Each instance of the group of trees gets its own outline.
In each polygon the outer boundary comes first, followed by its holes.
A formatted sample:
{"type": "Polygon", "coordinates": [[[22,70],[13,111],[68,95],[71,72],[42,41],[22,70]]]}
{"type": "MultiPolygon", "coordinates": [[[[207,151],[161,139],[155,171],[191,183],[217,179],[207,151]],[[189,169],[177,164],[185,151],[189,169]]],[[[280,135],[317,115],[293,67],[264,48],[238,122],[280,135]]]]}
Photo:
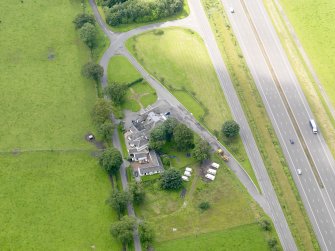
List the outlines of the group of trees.
{"type": "Polygon", "coordinates": [[[112,111],[111,103],[108,101],[104,99],[98,99],[95,104],[91,113],[92,119],[96,127],[99,134],[103,140],[109,142],[113,134],[114,126],[110,118],[110,115],[112,111]]]}
{"type": "Polygon", "coordinates": [[[194,135],[193,131],[183,124],[178,122],[175,118],[169,118],[160,125],[159,125],[152,130],[150,134],[149,144],[149,148],[157,151],[161,150],[165,143],[173,140],[175,144],[177,149],[181,151],[185,151],[191,149],[194,145],[194,135]]]}
{"type": "Polygon", "coordinates": [[[95,25],[96,24],[94,16],[85,13],[81,13],[77,15],[73,21],[74,24],[76,29],[79,30],[79,34],[80,38],[90,49],[92,52],[93,48],[97,45],[97,37],[98,33],[97,29],[95,25]]]}
{"type": "Polygon", "coordinates": [[[116,26],[122,24],[137,23],[148,22],[171,16],[181,11],[183,7],[183,0],[157,0],[153,1],[133,0],[100,0],[101,5],[105,6],[106,22],[112,26],[116,26]]]}
{"type": "Polygon", "coordinates": [[[120,240],[124,247],[132,241],[134,228],[138,227],[140,237],[142,244],[146,246],[146,247],[152,243],[155,237],[153,228],[146,222],[144,221],[137,225],[136,221],[133,217],[123,216],[127,208],[128,203],[132,202],[137,205],[143,203],[145,196],[145,192],[143,187],[141,183],[134,182],[130,186],[128,191],[119,191],[115,190],[110,197],[108,201],[109,205],[115,210],[118,216],[119,221],[112,224],[111,233],[116,239],[120,240]]]}
{"type": "Polygon", "coordinates": [[[116,239],[120,240],[125,250],[126,245],[130,244],[132,240],[133,236],[133,231],[137,226],[138,230],[141,242],[146,248],[152,243],[155,237],[154,229],[153,229],[151,225],[144,221],[142,221],[138,224],[134,218],[132,217],[127,216],[123,216],[120,221],[113,223],[111,229],[111,233],[116,239]]]}

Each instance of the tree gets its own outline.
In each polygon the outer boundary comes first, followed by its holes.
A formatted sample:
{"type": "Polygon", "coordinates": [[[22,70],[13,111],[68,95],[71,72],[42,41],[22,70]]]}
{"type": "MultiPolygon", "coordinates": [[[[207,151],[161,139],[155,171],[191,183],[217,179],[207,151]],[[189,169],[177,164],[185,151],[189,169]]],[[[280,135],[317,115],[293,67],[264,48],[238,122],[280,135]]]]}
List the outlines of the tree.
{"type": "Polygon", "coordinates": [[[166,138],[165,127],[162,123],[161,125],[157,126],[151,131],[149,139],[149,148],[156,151],[160,151],[166,142],[166,138]]]}
{"type": "Polygon", "coordinates": [[[166,190],[177,190],[181,188],[182,184],[182,180],[180,172],[174,169],[168,169],[162,174],[160,187],[166,190]]]}
{"type": "Polygon", "coordinates": [[[128,193],[127,192],[119,191],[114,191],[108,201],[109,205],[115,210],[118,215],[119,220],[121,216],[125,211],[127,207],[128,202],[130,201],[130,197],[128,193]]]}
{"type": "Polygon", "coordinates": [[[83,64],[82,71],[82,75],[87,78],[90,79],[92,79],[96,81],[96,83],[99,83],[103,75],[104,71],[103,67],[100,65],[93,62],[89,62],[84,65],[83,64]]]}
{"type": "Polygon", "coordinates": [[[271,224],[268,220],[264,219],[260,221],[259,222],[259,223],[261,227],[264,231],[271,231],[271,224]]]}
{"type": "Polygon", "coordinates": [[[187,150],[193,147],[193,143],[194,137],[193,131],[190,129],[185,125],[181,123],[179,123],[174,129],[173,134],[173,138],[176,144],[177,149],[180,150],[187,150]]]}
{"type": "Polygon", "coordinates": [[[136,222],[134,218],[128,216],[124,216],[121,220],[112,224],[111,228],[111,232],[112,236],[119,240],[122,244],[125,250],[126,245],[130,243],[132,241],[133,237],[133,233],[135,226],[136,222]]]}
{"type": "Polygon", "coordinates": [[[83,42],[92,50],[95,46],[96,45],[97,31],[96,27],[90,23],[86,23],[80,28],[79,33],[80,37],[83,42]]]}
{"type": "Polygon", "coordinates": [[[155,238],[155,234],[154,230],[151,225],[150,225],[146,222],[142,221],[139,225],[139,229],[138,227],[140,239],[144,246],[148,248],[149,245],[153,242],[155,238]]]}
{"type": "Polygon", "coordinates": [[[84,24],[89,23],[93,25],[95,25],[95,19],[93,15],[86,14],[84,13],[80,13],[82,14],[78,14],[73,21],[73,22],[75,25],[75,29],[80,29],[84,24]]]}
{"type": "Polygon", "coordinates": [[[115,148],[111,147],[106,149],[99,158],[99,163],[101,167],[111,175],[115,174],[119,169],[122,163],[122,157],[120,152],[115,148]]]}
{"type": "Polygon", "coordinates": [[[92,119],[95,124],[99,126],[105,122],[105,121],[110,120],[110,116],[112,109],[110,102],[104,99],[98,99],[95,104],[92,111],[91,116],[92,114],[92,119]]]}
{"type": "Polygon", "coordinates": [[[134,203],[138,205],[142,203],[144,201],[145,197],[145,191],[142,185],[142,183],[135,182],[130,185],[130,189],[129,190],[130,192],[134,203]]]}
{"type": "Polygon", "coordinates": [[[210,206],[209,202],[202,202],[197,206],[199,207],[201,211],[205,211],[209,209],[210,207],[210,206]]]}
{"type": "Polygon", "coordinates": [[[104,123],[99,125],[98,129],[98,133],[101,135],[102,139],[106,141],[111,139],[113,134],[114,127],[112,122],[110,120],[106,120],[104,123]]]}
{"type": "Polygon", "coordinates": [[[197,161],[201,162],[205,160],[210,158],[210,148],[211,150],[209,143],[204,140],[200,138],[197,140],[196,141],[195,146],[193,150],[192,151],[192,155],[197,161]]]}
{"type": "Polygon", "coordinates": [[[112,102],[116,105],[120,105],[124,102],[124,98],[127,90],[127,85],[114,82],[109,85],[109,86],[105,88],[105,92],[110,98],[112,102]]]}
{"type": "Polygon", "coordinates": [[[163,126],[164,124],[165,130],[166,140],[169,141],[172,139],[173,135],[174,128],[180,123],[174,118],[168,118],[165,122],[164,120],[163,126]]]}
{"type": "Polygon", "coordinates": [[[238,135],[240,128],[240,126],[233,120],[229,120],[224,123],[222,127],[222,131],[225,137],[226,136],[228,138],[232,138],[238,135]]]}

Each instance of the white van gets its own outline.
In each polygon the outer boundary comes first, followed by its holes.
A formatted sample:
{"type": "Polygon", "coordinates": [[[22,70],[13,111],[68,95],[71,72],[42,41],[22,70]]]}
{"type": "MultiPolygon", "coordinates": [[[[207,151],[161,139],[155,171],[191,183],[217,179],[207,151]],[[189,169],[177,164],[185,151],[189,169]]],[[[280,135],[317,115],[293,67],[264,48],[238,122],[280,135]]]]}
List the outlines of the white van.
{"type": "Polygon", "coordinates": [[[318,130],[315,122],[313,119],[310,119],[309,121],[312,128],[313,133],[316,134],[317,134],[318,130]]]}

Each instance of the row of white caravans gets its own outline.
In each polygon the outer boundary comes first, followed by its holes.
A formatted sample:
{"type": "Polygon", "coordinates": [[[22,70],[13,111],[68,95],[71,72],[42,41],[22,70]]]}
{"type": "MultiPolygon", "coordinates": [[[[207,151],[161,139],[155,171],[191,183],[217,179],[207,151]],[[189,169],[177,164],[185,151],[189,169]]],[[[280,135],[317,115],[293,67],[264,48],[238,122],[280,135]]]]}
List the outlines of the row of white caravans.
{"type": "Polygon", "coordinates": [[[191,178],[192,172],[192,168],[188,167],[186,167],[185,169],[184,176],[183,174],[182,179],[185,181],[189,181],[190,176],[191,178]]]}
{"type": "Polygon", "coordinates": [[[213,162],[210,167],[207,171],[207,174],[204,176],[208,179],[213,181],[215,180],[215,176],[217,172],[217,169],[221,166],[217,163],[213,162]]]}

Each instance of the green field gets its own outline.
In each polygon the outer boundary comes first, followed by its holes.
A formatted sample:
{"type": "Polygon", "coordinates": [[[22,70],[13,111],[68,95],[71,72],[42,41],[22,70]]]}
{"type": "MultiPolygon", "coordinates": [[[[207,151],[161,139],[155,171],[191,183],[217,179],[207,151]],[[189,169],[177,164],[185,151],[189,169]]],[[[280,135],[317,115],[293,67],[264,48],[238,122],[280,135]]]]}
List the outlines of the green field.
{"type": "MultiPolygon", "coordinates": [[[[156,102],[157,96],[155,90],[144,80],[140,82],[132,85],[128,89],[125,102],[122,105],[122,109],[126,109],[135,112],[139,111],[141,108],[145,108],[150,105],[156,102]]],[[[121,56],[113,56],[110,60],[108,67],[108,82],[115,82],[127,84],[131,83],[137,80],[142,77],[140,74],[125,57],[121,56]]]]}
{"type": "Polygon", "coordinates": [[[218,158],[214,156],[214,160],[222,165],[221,166],[214,182],[205,182],[200,175],[200,166],[196,164],[192,158],[187,158],[185,152],[176,153],[168,144],[162,151],[169,156],[174,156],[171,160],[171,165],[183,172],[186,165],[194,169],[190,182],[184,182],[184,188],[187,190],[185,198],[181,198],[180,191],[167,192],[159,188],[159,179],[143,182],[146,189],[146,198],[144,204],[136,207],[136,215],[152,223],[156,232],[156,243],[154,244],[155,250],[195,250],[195,247],[205,247],[210,242],[214,242],[208,246],[209,250],[241,250],[248,246],[256,248],[251,250],[268,250],[266,239],[275,236],[275,233],[266,233],[262,231],[256,222],[262,217],[264,217],[264,213],[250,197],[231,171],[218,158]],[[207,211],[201,212],[198,208],[198,204],[203,201],[208,201],[212,207],[207,211]],[[255,237],[257,240],[253,245],[251,242],[255,237]],[[186,245],[190,242],[194,244],[186,245]],[[179,249],[175,248],[179,245],[179,249]],[[228,249],[220,249],[224,247],[228,249]]]}
{"type": "Polygon", "coordinates": [[[91,59],[97,60],[107,43],[101,32],[98,47],[92,54],[81,42],[72,22],[74,18],[81,10],[81,0],[65,1],[57,0],[53,2],[38,0],[35,1],[20,1],[0,2],[0,63],[1,87],[0,104],[2,115],[0,122],[0,152],[1,156],[0,175],[0,223],[0,250],[92,250],[92,244],[101,250],[120,249],[120,244],[113,240],[109,232],[110,225],[115,217],[105,201],[111,191],[111,186],[107,175],[101,170],[92,154],[97,149],[85,140],[85,134],[94,131],[90,116],[91,111],[96,99],[95,82],[84,79],[81,75],[81,67],[91,59]]]}
{"type": "MultiPolygon", "coordinates": [[[[224,121],[231,119],[230,111],[206,48],[202,40],[199,35],[190,30],[179,28],[170,28],[161,30],[155,30],[129,39],[126,43],[128,49],[141,63],[145,68],[171,91],[175,96],[194,116],[199,121],[212,131],[217,130],[219,131],[224,121]]],[[[254,173],[244,149],[242,141],[238,138],[230,142],[223,142],[233,153],[240,162],[256,184],[258,184],[254,173]]]]}
{"type": "Polygon", "coordinates": [[[335,28],[334,24],[335,16],[335,1],[321,0],[316,1],[310,0],[281,0],[282,5],[300,40],[303,46],[312,62],[313,66],[317,73],[320,80],[332,102],[333,106],[335,106],[335,90],[334,86],[335,80],[335,73],[334,69],[335,61],[335,49],[334,45],[335,35],[335,28]]]}
{"type": "Polygon", "coordinates": [[[269,250],[263,235],[259,230],[259,226],[255,224],[251,224],[230,229],[202,234],[190,237],[187,237],[170,241],[163,242],[158,244],[155,250],[160,251],[180,250],[187,251],[199,250],[204,251],[212,251],[216,250],[225,251],[243,251],[250,250],[265,251],[269,250]]]}
{"type": "Polygon", "coordinates": [[[230,27],[229,22],[220,0],[202,0],[204,6],[208,16],[223,58],[226,64],[235,88],[238,93],[241,104],[248,119],[249,124],[253,132],[256,142],[261,154],[280,202],[293,235],[300,250],[317,250],[318,246],[317,241],[294,183],[277,139],[260,96],[243,57],[241,57],[242,53],[234,36],[230,27]]]}
{"type": "Polygon", "coordinates": [[[97,164],[96,159],[92,158],[89,151],[78,153],[69,152],[53,153],[26,153],[15,156],[7,155],[1,155],[0,180],[0,220],[1,224],[0,233],[0,250],[91,250],[90,246],[95,245],[98,250],[111,250],[119,249],[120,245],[109,235],[110,223],[118,218],[105,202],[109,195],[111,188],[110,182],[107,176],[97,164]]]}

